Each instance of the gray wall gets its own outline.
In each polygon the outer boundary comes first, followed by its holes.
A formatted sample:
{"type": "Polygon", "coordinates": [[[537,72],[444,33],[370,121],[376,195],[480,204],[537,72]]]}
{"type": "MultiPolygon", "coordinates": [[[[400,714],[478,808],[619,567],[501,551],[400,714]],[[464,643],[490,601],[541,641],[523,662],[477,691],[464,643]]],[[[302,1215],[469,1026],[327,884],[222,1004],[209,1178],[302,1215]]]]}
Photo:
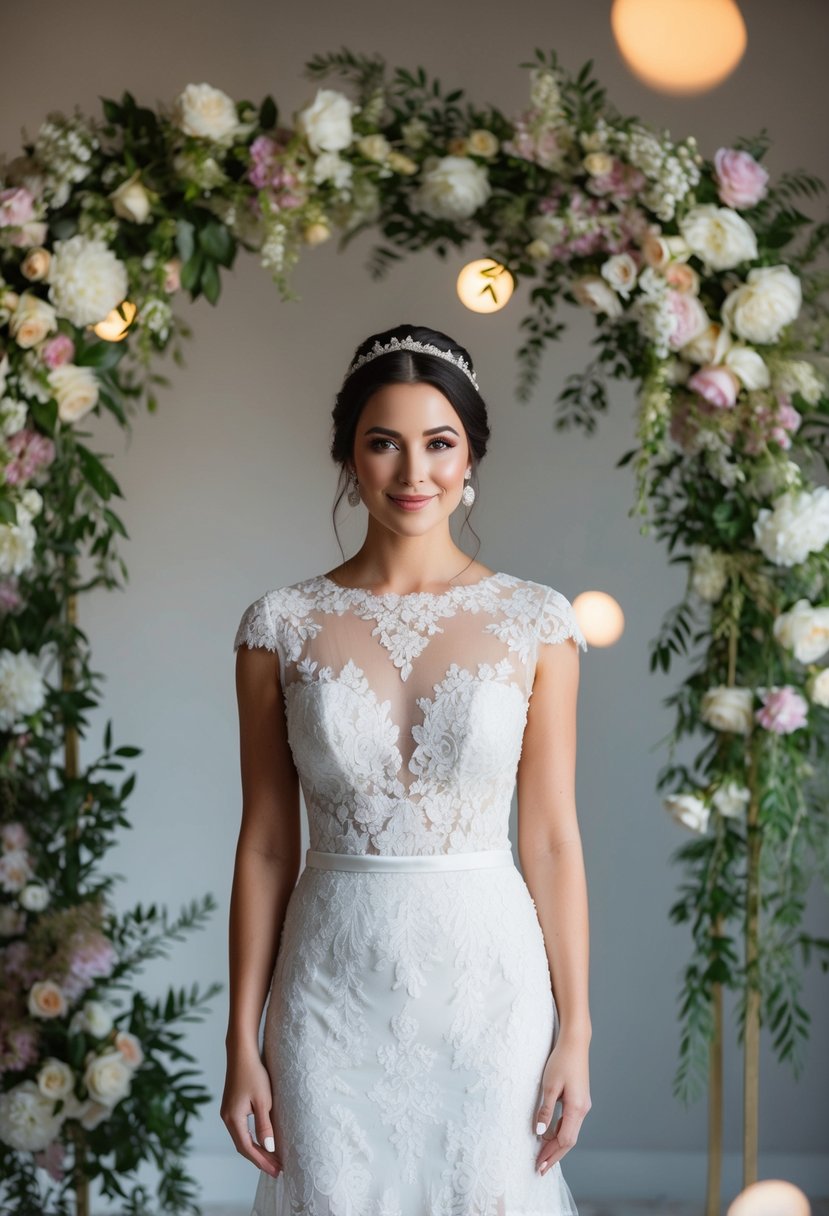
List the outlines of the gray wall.
{"type": "MultiPolygon", "coordinates": [[[[129,440],[107,418],[89,419],[96,449],[107,453],[126,500],[117,504],[131,536],[123,551],[131,573],[127,593],[89,594],[81,604],[81,622],[94,642],[95,666],[107,675],[105,703],[81,749],[85,762],[98,755],[105,719],[113,717],[116,741],[143,747],[131,809],[132,824],[108,867],[123,874],[118,906],[163,901],[173,910],[210,890],[220,905],[207,929],[172,947],[170,960],[146,968],[141,984],[149,993],[226,977],[226,921],[240,800],[232,639],[242,608],[265,590],[328,568],[340,560],[330,520],[336,471],[327,454],[331,404],[352,349],[367,333],[407,320],[446,329],[471,349],[491,410],[492,440],[473,517],[487,565],[553,584],[572,599],[584,589],[602,588],[620,600],[627,630],[615,649],[592,649],[582,660],[578,797],[591,898],[592,1109],[563,1168],[577,1199],[604,1194],[701,1197],[705,1185],[706,1101],[684,1110],[670,1095],[678,1048],[677,995],[689,941],[667,918],[680,872],[669,860],[686,835],[668,819],[654,790],[673,716],[663,703],[684,672],[650,676],[647,653],[665,612],[682,596],[682,575],[628,514],[634,498],[634,476],[614,463],[633,440],[634,394],[621,385],[595,437],[554,431],[554,399],[566,376],[588,358],[591,326],[575,314],[568,337],[546,358],[543,382],[530,405],[514,401],[515,351],[528,285],[501,314],[478,318],[457,302],[453,279],[462,262],[486,252],[472,245],[445,264],[429,253],[407,260],[379,285],[363,269],[372,242],[365,233],[344,256],[332,244],[308,252],[294,277],[303,302],[284,304],[254,258],[241,258],[217,308],[181,301],[179,311],[195,329],[185,368],[161,367],[172,378],[156,418],[139,418],[129,440]]],[[[418,66],[512,115],[527,101],[527,73],[518,67],[538,46],[555,48],[574,69],[591,57],[618,108],[697,139],[705,152],[767,126],[775,142],[767,161],[773,172],[803,166],[829,179],[826,137],[825,66],[829,9],[821,0],[748,3],[749,52],[731,81],[703,98],[679,100],[652,94],[628,75],[611,42],[607,3],[516,0],[508,7],[427,0],[399,11],[369,0],[292,7],[256,0],[64,5],[49,0],[34,25],[27,9],[9,6],[3,16],[0,147],[12,156],[52,108],[99,113],[99,98],[130,89],[145,105],[171,101],[188,82],[208,81],[239,99],[274,94],[286,121],[314,92],[301,67],[313,54],[341,48],[381,53],[390,65],[418,66]]],[[[761,1089],[761,1174],[791,1177],[814,1194],[829,1191],[829,1064],[827,978],[812,968],[802,997],[814,1020],[806,1073],[799,1083],[775,1063],[764,1036],[761,1089]]],[[[187,1038],[214,1096],[196,1131],[191,1168],[205,1181],[205,1199],[247,1201],[255,1186],[254,1168],[235,1153],[218,1113],[224,1074],[225,992],[187,1038]]],[[[726,1061],[726,1194],[739,1190],[741,1063],[730,1005],[726,1061]]],[[[363,513],[341,507],[341,533],[347,556],[362,540],[363,513]]],[[[826,892],[814,890],[807,919],[812,930],[826,932],[826,892]]]]}

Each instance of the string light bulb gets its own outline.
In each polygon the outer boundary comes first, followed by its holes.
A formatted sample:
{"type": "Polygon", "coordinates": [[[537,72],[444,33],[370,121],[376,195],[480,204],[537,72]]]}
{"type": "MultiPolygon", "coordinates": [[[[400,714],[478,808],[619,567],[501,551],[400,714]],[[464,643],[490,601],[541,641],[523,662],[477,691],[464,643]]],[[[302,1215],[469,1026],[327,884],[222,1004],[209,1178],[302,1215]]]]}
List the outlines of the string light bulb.
{"type": "Polygon", "coordinates": [[[137,310],[136,305],[125,299],[120,306],[112,310],[103,320],[91,327],[99,338],[109,341],[120,341],[124,339],[135,317],[137,310]]]}
{"type": "Polygon", "coordinates": [[[746,26],[736,0],[612,0],[611,25],[617,45],[626,64],[636,77],[653,89],[669,94],[688,95],[707,91],[722,83],[734,70],[742,58],[747,44],[746,26]]]}
{"type": "Polygon", "coordinates": [[[513,277],[506,267],[491,258],[483,258],[471,262],[464,266],[457,277],[456,289],[461,302],[470,310],[481,313],[492,313],[504,307],[512,295],[514,288],[513,277]]]}

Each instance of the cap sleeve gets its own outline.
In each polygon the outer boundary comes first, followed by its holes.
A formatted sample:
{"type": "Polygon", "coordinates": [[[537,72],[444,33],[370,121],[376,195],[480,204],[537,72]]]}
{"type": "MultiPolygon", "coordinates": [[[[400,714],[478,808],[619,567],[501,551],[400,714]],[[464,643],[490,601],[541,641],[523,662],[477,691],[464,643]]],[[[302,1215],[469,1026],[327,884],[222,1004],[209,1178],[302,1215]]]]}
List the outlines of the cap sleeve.
{"type": "Polygon", "coordinates": [[[243,613],[235,635],[233,647],[234,652],[242,645],[252,648],[262,647],[278,652],[275,628],[267,593],[250,604],[243,613]]]}
{"type": "Polygon", "coordinates": [[[542,603],[536,628],[538,642],[558,643],[568,638],[574,639],[579,647],[586,651],[588,647],[571,604],[563,594],[553,588],[549,587],[542,603]]]}

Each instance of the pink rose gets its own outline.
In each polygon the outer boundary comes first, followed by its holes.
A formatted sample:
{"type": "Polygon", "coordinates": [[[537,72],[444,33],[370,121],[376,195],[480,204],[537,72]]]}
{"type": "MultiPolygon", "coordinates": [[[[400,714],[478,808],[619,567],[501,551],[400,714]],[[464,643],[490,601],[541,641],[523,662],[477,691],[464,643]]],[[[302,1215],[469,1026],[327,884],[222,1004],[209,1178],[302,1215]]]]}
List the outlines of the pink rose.
{"type": "Polygon", "coordinates": [[[700,301],[693,295],[669,289],[666,294],[668,311],[673,325],[668,337],[668,344],[671,349],[677,350],[692,341],[708,328],[709,320],[700,301]]]}
{"type": "Polygon", "coordinates": [[[33,195],[24,187],[12,187],[0,191],[0,227],[19,227],[29,222],[33,217],[33,195]]]}
{"type": "Polygon", "coordinates": [[[181,259],[176,257],[165,262],[164,267],[165,273],[164,290],[170,294],[180,289],[180,275],[182,264],[181,259]]]}
{"type": "Polygon", "coordinates": [[[53,369],[72,360],[75,352],[75,346],[73,341],[68,335],[58,334],[45,343],[41,351],[41,357],[48,368],[53,369]]]}
{"type": "Polygon", "coordinates": [[[749,208],[757,204],[766,194],[769,174],[749,153],[732,149],[720,148],[715,155],[715,177],[721,201],[731,208],[749,208]]]}
{"type": "Polygon", "coordinates": [[[703,400],[719,409],[730,409],[735,405],[741,384],[736,375],[728,368],[722,365],[708,365],[697,370],[688,380],[688,387],[699,394],[703,400]]]}
{"type": "Polygon", "coordinates": [[[755,717],[758,723],[766,729],[779,734],[787,734],[806,726],[808,722],[808,701],[792,687],[793,686],[774,687],[762,693],[763,707],[756,712],[755,717]]]}

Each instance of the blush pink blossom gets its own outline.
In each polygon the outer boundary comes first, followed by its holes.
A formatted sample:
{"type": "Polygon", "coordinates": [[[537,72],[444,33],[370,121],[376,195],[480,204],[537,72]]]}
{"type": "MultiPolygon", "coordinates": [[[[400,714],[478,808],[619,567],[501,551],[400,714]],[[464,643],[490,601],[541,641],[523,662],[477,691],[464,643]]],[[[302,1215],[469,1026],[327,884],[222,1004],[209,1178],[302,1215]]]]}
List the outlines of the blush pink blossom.
{"type": "Polygon", "coordinates": [[[671,349],[678,350],[700,335],[707,328],[709,321],[702,304],[695,296],[669,289],[666,293],[668,314],[671,321],[671,327],[668,337],[668,344],[671,349]]]}
{"type": "Polygon", "coordinates": [[[646,178],[640,170],[614,157],[613,166],[609,172],[591,177],[587,183],[587,189],[592,193],[599,195],[613,195],[615,199],[626,200],[635,196],[646,185],[646,178]]]}
{"type": "Polygon", "coordinates": [[[747,454],[756,455],[770,441],[777,443],[783,451],[791,448],[791,435],[799,429],[803,418],[792,405],[789,394],[779,392],[774,406],[761,404],[756,407],[752,414],[753,430],[744,436],[743,445],[747,454]]]}
{"type": "Polygon", "coordinates": [[[39,1053],[38,1048],[38,1032],[31,1026],[17,1025],[9,1029],[4,1028],[0,1029],[0,1073],[7,1071],[21,1071],[36,1062],[39,1053]]]}
{"type": "Polygon", "coordinates": [[[0,830],[0,837],[4,851],[12,851],[26,848],[30,842],[29,834],[24,824],[18,821],[12,821],[4,824],[0,830]]]}
{"type": "Polygon", "coordinates": [[[788,734],[807,725],[808,721],[808,702],[794,687],[786,685],[781,687],[774,687],[765,691],[762,695],[763,707],[755,712],[756,721],[766,729],[777,734],[788,734]]]}
{"type": "Polygon", "coordinates": [[[68,973],[62,984],[64,992],[69,1000],[75,1000],[93,984],[96,979],[108,976],[117,962],[117,953],[109,940],[98,932],[76,934],[72,942],[68,973]]]}
{"type": "Polygon", "coordinates": [[[709,365],[699,369],[688,380],[688,387],[699,394],[707,403],[719,409],[731,409],[735,405],[739,391],[740,383],[736,375],[727,367],[720,365],[709,365]]]}
{"type": "Polygon", "coordinates": [[[714,158],[716,182],[720,199],[727,206],[735,208],[749,208],[757,204],[766,194],[769,174],[749,153],[732,149],[720,148],[716,153],[714,158]]]}
{"type": "Polygon", "coordinates": [[[64,1162],[65,1147],[57,1137],[46,1148],[35,1153],[33,1159],[37,1166],[46,1170],[49,1175],[54,1181],[61,1182],[65,1175],[64,1162]]]}
{"type": "Polygon", "coordinates": [[[75,344],[69,335],[59,333],[44,343],[41,352],[41,357],[46,366],[53,369],[72,360],[75,353],[75,344]]]}
{"type": "Polygon", "coordinates": [[[33,219],[33,195],[24,187],[13,187],[0,191],[0,227],[21,227],[33,219]]]}
{"type": "Polygon", "coordinates": [[[12,454],[12,458],[7,465],[5,471],[5,479],[7,483],[17,485],[27,482],[33,478],[41,468],[47,467],[55,459],[55,444],[49,437],[29,428],[23,428],[7,439],[6,446],[12,454]]]}
{"type": "Polygon", "coordinates": [[[0,580],[0,611],[10,612],[15,610],[20,607],[23,601],[19,591],[17,581],[14,577],[11,577],[0,580]]]}

